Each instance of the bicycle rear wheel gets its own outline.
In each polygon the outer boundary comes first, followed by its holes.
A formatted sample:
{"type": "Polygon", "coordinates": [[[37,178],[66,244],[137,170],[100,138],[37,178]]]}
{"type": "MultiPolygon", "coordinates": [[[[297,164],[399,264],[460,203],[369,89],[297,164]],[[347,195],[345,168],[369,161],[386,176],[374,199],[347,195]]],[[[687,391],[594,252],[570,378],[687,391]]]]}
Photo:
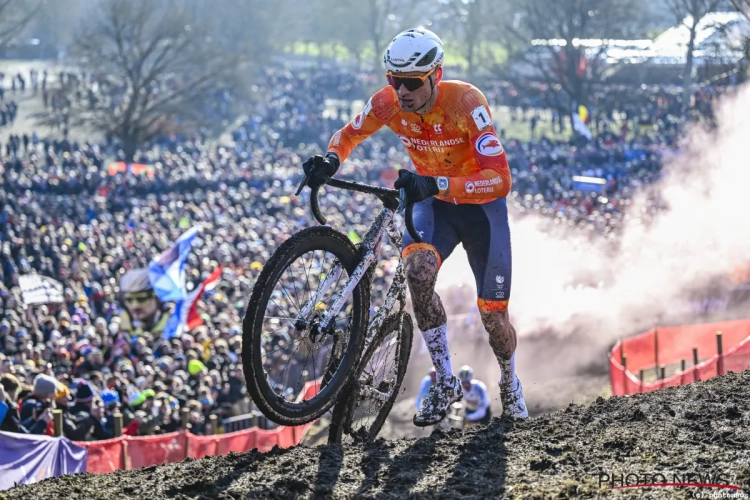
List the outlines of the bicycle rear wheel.
{"type": "Polygon", "coordinates": [[[368,346],[363,357],[358,366],[356,376],[333,410],[329,430],[329,443],[349,443],[368,442],[374,440],[382,428],[397,398],[407,369],[413,338],[413,325],[410,315],[404,312],[398,315],[387,318],[381,330],[382,334],[376,336],[372,343],[368,346]],[[403,321],[398,317],[403,315],[403,321]]]}
{"type": "Polygon", "coordinates": [[[315,420],[333,405],[350,376],[363,348],[364,334],[369,315],[369,274],[365,272],[326,333],[316,327],[326,316],[337,295],[361,261],[358,251],[346,236],[325,225],[304,229],[286,240],[274,253],[264,267],[254,287],[243,322],[242,358],[248,391],[253,401],[267,418],[281,425],[301,425],[315,420]]]}

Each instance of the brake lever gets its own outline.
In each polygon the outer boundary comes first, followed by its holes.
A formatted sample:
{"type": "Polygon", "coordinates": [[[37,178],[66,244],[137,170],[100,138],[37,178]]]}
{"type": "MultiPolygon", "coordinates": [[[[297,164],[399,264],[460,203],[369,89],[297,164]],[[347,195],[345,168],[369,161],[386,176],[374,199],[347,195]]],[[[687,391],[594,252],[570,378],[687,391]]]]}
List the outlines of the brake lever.
{"type": "Polygon", "coordinates": [[[397,209],[397,213],[403,213],[403,212],[406,207],[407,202],[405,188],[400,188],[399,191],[399,204],[397,209]]]}
{"type": "Polygon", "coordinates": [[[305,174],[305,175],[298,187],[295,193],[295,196],[299,196],[301,192],[306,185],[310,178],[310,174],[305,174]]]}

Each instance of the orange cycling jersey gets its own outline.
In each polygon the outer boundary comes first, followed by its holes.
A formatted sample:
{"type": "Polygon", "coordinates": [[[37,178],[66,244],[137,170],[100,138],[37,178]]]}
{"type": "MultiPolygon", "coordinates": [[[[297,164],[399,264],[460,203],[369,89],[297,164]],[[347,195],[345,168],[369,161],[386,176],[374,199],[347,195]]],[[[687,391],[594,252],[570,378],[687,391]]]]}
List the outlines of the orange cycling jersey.
{"type": "Polygon", "coordinates": [[[511,189],[511,176],[504,150],[496,134],[487,102],[484,96],[475,86],[459,81],[445,81],[438,84],[438,97],[434,108],[424,115],[401,111],[395,90],[390,86],[381,89],[366,104],[364,110],[342,129],[335,133],[329,144],[328,151],[336,153],[342,163],[348,157],[354,147],[385,125],[395,132],[405,146],[419,174],[437,177],[439,192],[436,198],[454,203],[479,204],[506,197],[511,189]]]}

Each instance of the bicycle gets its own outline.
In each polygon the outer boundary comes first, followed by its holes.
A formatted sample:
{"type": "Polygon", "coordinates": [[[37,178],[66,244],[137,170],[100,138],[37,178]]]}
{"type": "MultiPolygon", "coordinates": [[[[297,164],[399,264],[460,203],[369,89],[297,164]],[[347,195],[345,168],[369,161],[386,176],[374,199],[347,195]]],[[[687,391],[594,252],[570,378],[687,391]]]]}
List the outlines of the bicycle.
{"type": "MultiPolygon", "coordinates": [[[[400,254],[402,236],[394,222],[395,214],[404,210],[406,227],[416,242],[421,242],[411,217],[413,205],[405,203],[405,192],[336,179],[326,178],[327,186],[376,195],[384,204],[361,242],[355,246],[345,234],[330,227],[320,211],[318,199],[319,186],[311,188],[310,203],[313,215],[321,225],[304,229],[290,237],[276,249],[262,270],[254,286],[243,323],[242,359],[248,392],[259,409],[266,417],[278,424],[296,426],[312,422],[333,408],[329,430],[329,442],[340,442],[348,435],[352,441],[371,441],[377,436],[397,397],[406,372],[413,336],[413,325],[410,315],[405,311],[406,281],[400,254]],[[399,252],[398,263],[393,279],[382,305],[370,321],[370,290],[377,261],[386,236],[399,252]],[[303,393],[295,400],[277,392],[277,388],[289,388],[277,379],[279,359],[294,365],[283,369],[280,377],[288,382],[291,372],[301,375],[320,366],[325,367],[320,377],[313,375],[314,393],[308,400],[303,393]],[[283,275],[299,258],[303,264],[304,283],[294,274],[284,282],[283,275]],[[333,255],[333,266],[327,272],[315,254],[333,255]],[[297,352],[309,353],[318,350],[311,362],[299,363],[297,352]],[[291,355],[278,355],[279,350],[297,344],[291,355]],[[298,299],[298,280],[303,293],[304,300],[298,299]],[[294,289],[295,298],[287,288],[294,289]],[[346,281],[339,287],[343,275],[346,281]],[[275,289],[280,282],[282,290],[275,289]],[[328,360],[318,359],[322,354],[328,360]]],[[[310,177],[305,176],[296,191],[297,196],[307,184],[310,177]]]]}

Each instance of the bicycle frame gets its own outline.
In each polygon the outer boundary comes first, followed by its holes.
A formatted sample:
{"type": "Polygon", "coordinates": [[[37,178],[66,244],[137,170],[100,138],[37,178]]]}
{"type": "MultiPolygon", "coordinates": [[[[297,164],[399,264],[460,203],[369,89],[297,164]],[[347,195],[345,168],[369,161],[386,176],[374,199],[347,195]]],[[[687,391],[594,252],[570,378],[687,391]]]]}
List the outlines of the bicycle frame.
{"type": "MultiPolygon", "coordinates": [[[[333,303],[318,326],[319,331],[325,332],[330,330],[332,321],[337,316],[355,288],[373,264],[377,263],[386,233],[393,245],[400,249],[402,240],[402,235],[394,224],[395,211],[387,207],[383,207],[358,247],[362,255],[362,259],[349,278],[347,282],[333,297],[333,303]]],[[[406,282],[403,270],[403,263],[399,262],[393,281],[382,306],[371,320],[368,326],[367,340],[371,339],[382,325],[398,299],[401,309],[405,308],[406,292],[406,282]]],[[[343,270],[340,263],[336,263],[333,269],[319,285],[314,295],[303,306],[295,321],[305,321],[318,302],[318,298],[323,296],[339,278],[343,270]]]]}

